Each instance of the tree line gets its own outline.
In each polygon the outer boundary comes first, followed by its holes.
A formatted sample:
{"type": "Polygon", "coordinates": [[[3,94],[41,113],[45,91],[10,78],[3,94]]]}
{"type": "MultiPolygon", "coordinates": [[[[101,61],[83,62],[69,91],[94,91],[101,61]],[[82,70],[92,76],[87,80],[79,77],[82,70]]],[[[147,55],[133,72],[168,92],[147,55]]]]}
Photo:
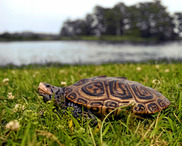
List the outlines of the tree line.
{"type": "Polygon", "coordinates": [[[13,33],[5,32],[1,34],[0,35],[0,41],[21,41],[36,40],[56,40],[58,39],[58,35],[51,34],[37,33],[29,32],[13,33]]]}
{"type": "Polygon", "coordinates": [[[114,7],[110,8],[106,8],[99,6],[95,6],[93,13],[86,15],[84,19],[71,20],[67,20],[64,22],[60,32],[60,36],[64,37],[85,36],[102,36],[106,35],[123,36],[131,36],[145,38],[155,38],[158,40],[171,40],[177,38],[179,32],[175,31],[176,26],[174,22],[174,17],[172,17],[165,7],[162,5],[160,0],[156,0],[152,2],[139,3],[131,6],[127,6],[123,3],[117,3],[114,7]]]}

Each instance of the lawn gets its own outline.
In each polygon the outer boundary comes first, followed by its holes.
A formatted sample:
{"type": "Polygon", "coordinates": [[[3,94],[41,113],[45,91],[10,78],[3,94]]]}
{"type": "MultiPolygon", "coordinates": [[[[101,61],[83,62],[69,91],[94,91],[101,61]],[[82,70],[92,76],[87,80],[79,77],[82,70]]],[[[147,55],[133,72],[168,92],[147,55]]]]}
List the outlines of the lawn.
{"type": "Polygon", "coordinates": [[[141,64],[116,64],[72,66],[58,66],[60,67],[51,66],[47,67],[43,66],[31,66],[19,68],[0,68],[0,145],[53,145],[104,145],[102,146],[111,145],[124,145],[182,145],[182,64],[141,64]],[[81,79],[99,75],[125,77],[129,80],[137,81],[147,86],[157,89],[171,101],[171,105],[166,110],[150,115],[135,115],[131,112],[126,112],[130,108],[123,108],[124,113],[121,113],[121,118],[115,119],[112,117],[101,122],[102,126],[100,129],[91,125],[89,120],[85,122],[74,119],[69,110],[67,113],[63,113],[56,109],[52,101],[44,103],[41,96],[38,95],[37,90],[39,82],[46,82],[56,86],[65,86],[70,85],[81,79]],[[61,82],[66,82],[66,85],[61,85],[61,82]]]}

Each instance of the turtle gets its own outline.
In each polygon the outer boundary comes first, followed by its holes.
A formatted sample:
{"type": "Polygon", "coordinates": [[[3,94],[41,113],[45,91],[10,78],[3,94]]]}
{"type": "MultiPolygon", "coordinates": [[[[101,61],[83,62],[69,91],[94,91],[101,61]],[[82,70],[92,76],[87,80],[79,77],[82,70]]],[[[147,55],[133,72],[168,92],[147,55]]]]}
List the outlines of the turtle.
{"type": "MultiPolygon", "coordinates": [[[[129,106],[131,102],[135,103],[132,108],[132,112],[136,114],[150,114],[155,113],[164,109],[169,105],[170,105],[170,101],[166,97],[156,90],[152,88],[144,86],[140,83],[135,81],[131,81],[124,77],[108,77],[103,75],[89,78],[82,79],[72,85],[64,87],[59,87],[53,86],[47,83],[40,82],[38,89],[39,96],[43,96],[44,100],[47,101],[51,100],[53,97],[57,104],[60,104],[62,108],[69,107],[74,107],[72,112],[74,117],[77,118],[83,113],[83,106],[84,108],[84,112],[90,117],[88,118],[94,119],[93,115],[100,116],[105,116],[113,110],[118,107],[123,106],[129,106]]],[[[114,111],[114,116],[117,116],[121,111],[120,107],[114,111]]]]}

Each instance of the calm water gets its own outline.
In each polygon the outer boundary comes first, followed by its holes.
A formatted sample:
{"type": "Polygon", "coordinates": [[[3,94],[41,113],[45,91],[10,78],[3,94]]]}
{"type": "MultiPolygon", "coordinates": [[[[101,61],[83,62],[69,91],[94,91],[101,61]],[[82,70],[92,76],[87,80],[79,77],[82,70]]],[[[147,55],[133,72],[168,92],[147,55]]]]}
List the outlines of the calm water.
{"type": "Polygon", "coordinates": [[[90,63],[94,64],[98,64],[106,62],[113,62],[134,61],[143,61],[153,59],[169,58],[176,59],[182,59],[182,42],[172,42],[163,44],[155,45],[143,45],[121,44],[117,44],[100,42],[78,41],[47,41],[49,42],[41,41],[36,42],[0,42],[0,65],[13,64],[18,65],[34,63],[38,63],[57,62],[65,64],[86,64],[90,63]]]}

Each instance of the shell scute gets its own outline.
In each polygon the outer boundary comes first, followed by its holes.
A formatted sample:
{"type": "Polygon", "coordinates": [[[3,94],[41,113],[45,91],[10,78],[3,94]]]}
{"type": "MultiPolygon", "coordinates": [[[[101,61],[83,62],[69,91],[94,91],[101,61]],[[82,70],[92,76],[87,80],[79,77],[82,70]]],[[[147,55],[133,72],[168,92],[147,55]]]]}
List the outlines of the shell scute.
{"type": "Polygon", "coordinates": [[[88,82],[89,79],[83,79],[79,81],[72,85],[76,86],[79,86],[85,84],[87,82],[88,82]]]}
{"type": "Polygon", "coordinates": [[[137,99],[140,100],[142,100],[144,103],[144,101],[148,101],[154,99],[154,98],[153,94],[151,94],[149,89],[142,85],[140,85],[132,84],[131,87],[134,92],[134,94],[135,94],[137,99]]]}
{"type": "Polygon", "coordinates": [[[98,107],[94,106],[95,107],[91,107],[90,109],[94,114],[98,114],[98,115],[103,112],[100,111],[102,111],[102,107],[98,107]]]}
{"type": "Polygon", "coordinates": [[[102,82],[92,82],[94,83],[89,83],[86,85],[84,85],[81,89],[83,90],[81,91],[88,95],[93,96],[102,96],[104,93],[104,86],[102,82]]]}
{"type": "Polygon", "coordinates": [[[105,101],[105,106],[109,108],[114,108],[118,107],[118,102],[110,100],[109,101],[105,101]]]}
{"type": "Polygon", "coordinates": [[[151,104],[150,102],[147,106],[148,110],[148,113],[154,113],[160,110],[159,106],[155,103],[153,101],[151,104]]]}
{"type": "Polygon", "coordinates": [[[73,88],[67,87],[65,88],[64,89],[64,93],[67,94],[72,92],[73,88]]]}
{"type": "Polygon", "coordinates": [[[137,105],[136,107],[135,105],[133,109],[134,113],[146,113],[146,106],[145,108],[144,104],[140,104],[142,103],[138,104],[137,105]]]}
{"type": "Polygon", "coordinates": [[[127,84],[125,83],[120,82],[113,80],[115,81],[110,81],[108,82],[109,86],[110,94],[114,97],[116,97],[122,100],[128,99],[132,99],[132,96],[127,84]]]}
{"type": "Polygon", "coordinates": [[[95,106],[103,106],[103,102],[97,101],[95,102],[91,102],[90,105],[95,106]]]}
{"type": "Polygon", "coordinates": [[[88,104],[88,101],[87,100],[82,98],[78,98],[77,101],[77,103],[88,104]]]}
{"type": "Polygon", "coordinates": [[[74,100],[77,98],[77,94],[73,92],[74,93],[69,94],[68,97],[69,99],[74,100]]]}

